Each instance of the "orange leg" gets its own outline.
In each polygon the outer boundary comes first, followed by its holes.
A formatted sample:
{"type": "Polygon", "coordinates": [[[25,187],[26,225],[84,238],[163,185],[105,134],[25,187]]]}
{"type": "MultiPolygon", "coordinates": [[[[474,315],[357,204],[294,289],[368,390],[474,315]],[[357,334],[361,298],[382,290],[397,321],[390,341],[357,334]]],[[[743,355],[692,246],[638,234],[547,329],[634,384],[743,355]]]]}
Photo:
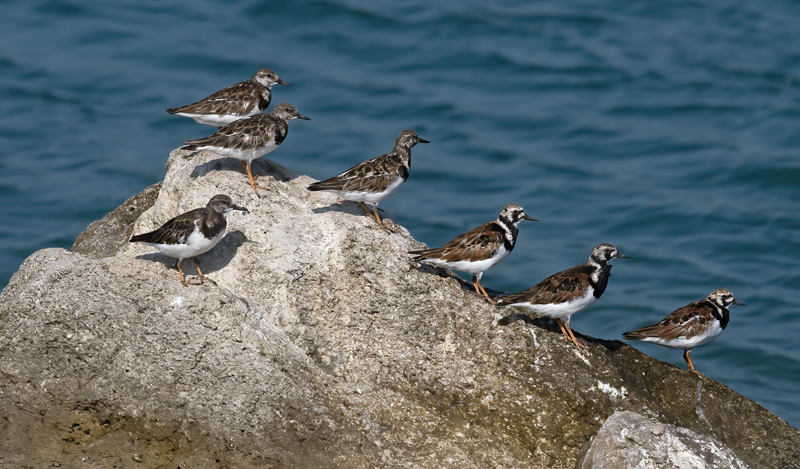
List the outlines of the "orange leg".
{"type": "Polygon", "coordinates": [[[571,340],[570,339],[564,327],[564,323],[559,319],[555,317],[555,320],[560,329],[562,333],[562,338],[565,342],[569,342],[571,340]]]}
{"type": "Polygon", "coordinates": [[[216,285],[216,283],[208,277],[204,276],[200,268],[198,260],[197,261],[196,257],[192,258],[202,284],[205,280],[212,284],[216,285]]]}
{"type": "Polygon", "coordinates": [[[691,372],[699,376],[703,376],[703,375],[694,369],[690,356],[691,349],[686,349],[683,355],[683,357],[687,364],[691,372]]]}
{"type": "Polygon", "coordinates": [[[177,265],[181,280],[181,284],[185,286],[189,286],[189,282],[185,279],[184,273],[182,271],[182,265],[181,267],[182,260],[178,258],[177,265]]]}
{"type": "Polygon", "coordinates": [[[268,190],[268,188],[258,185],[256,181],[256,177],[253,176],[251,170],[251,162],[240,161],[242,165],[246,171],[250,184],[254,191],[255,191],[256,195],[260,197],[259,192],[258,194],[257,189],[261,189],[268,190]]]}
{"type": "Polygon", "coordinates": [[[362,208],[364,209],[366,213],[370,218],[374,219],[373,213],[369,209],[363,201],[361,203],[362,208]]]}
{"type": "Polygon", "coordinates": [[[374,209],[374,212],[370,210],[362,200],[361,205],[369,217],[374,219],[378,223],[379,227],[388,233],[391,233],[388,229],[382,222],[378,214],[377,207],[373,205],[374,209]]]}
{"type": "Polygon", "coordinates": [[[473,279],[473,284],[475,288],[477,293],[482,294],[487,300],[490,304],[496,304],[496,301],[490,298],[485,290],[480,283],[480,281],[477,277],[473,279]]]}
{"type": "Polygon", "coordinates": [[[565,327],[569,334],[573,343],[580,349],[586,349],[586,347],[579,343],[576,339],[569,325],[569,322],[565,322],[565,327]]]}
{"type": "Polygon", "coordinates": [[[383,224],[381,219],[380,219],[376,205],[373,206],[375,218],[382,229],[388,233],[392,232],[383,224]]]}

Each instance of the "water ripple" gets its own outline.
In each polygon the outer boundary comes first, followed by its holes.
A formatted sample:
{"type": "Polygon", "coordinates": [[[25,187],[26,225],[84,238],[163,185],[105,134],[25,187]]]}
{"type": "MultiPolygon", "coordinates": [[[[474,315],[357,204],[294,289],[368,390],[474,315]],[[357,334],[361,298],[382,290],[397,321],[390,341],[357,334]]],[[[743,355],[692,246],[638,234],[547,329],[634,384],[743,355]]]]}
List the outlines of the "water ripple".
{"type": "MultiPolygon", "coordinates": [[[[40,247],[67,246],[84,227],[162,176],[167,153],[185,140],[205,136],[209,129],[164,113],[165,108],[190,102],[250,76],[261,67],[271,67],[294,86],[274,88],[273,102],[291,102],[313,119],[309,125],[295,126],[274,159],[320,179],[389,150],[400,130],[414,128],[433,143],[414,150],[413,172],[404,190],[380,204],[419,239],[434,246],[491,219],[508,203],[518,203],[543,221],[523,229],[516,252],[487,276],[487,286],[502,290],[521,289],[555,271],[585,260],[592,245],[610,241],[634,258],[615,267],[612,285],[594,311],[578,318],[581,332],[616,339],[622,331],[653,321],[720,286],[728,286],[749,305],[736,313],[727,332],[699,353],[709,373],[798,426],[800,411],[791,403],[799,381],[800,348],[790,340],[800,330],[797,255],[799,251],[800,150],[800,54],[788,45],[800,43],[800,6],[790,1],[770,0],[768,5],[695,2],[517,2],[430,2],[415,0],[392,4],[354,0],[271,2],[248,0],[229,5],[205,0],[161,3],[36,0],[7,5],[0,20],[6,39],[0,58],[0,95],[7,111],[0,115],[0,135],[6,152],[0,155],[0,215],[4,225],[1,279],[5,282],[27,254],[40,247]],[[768,324],[780,324],[788,338],[775,337],[768,324]]],[[[646,352],[681,365],[680,354],[645,345],[646,352]]]]}

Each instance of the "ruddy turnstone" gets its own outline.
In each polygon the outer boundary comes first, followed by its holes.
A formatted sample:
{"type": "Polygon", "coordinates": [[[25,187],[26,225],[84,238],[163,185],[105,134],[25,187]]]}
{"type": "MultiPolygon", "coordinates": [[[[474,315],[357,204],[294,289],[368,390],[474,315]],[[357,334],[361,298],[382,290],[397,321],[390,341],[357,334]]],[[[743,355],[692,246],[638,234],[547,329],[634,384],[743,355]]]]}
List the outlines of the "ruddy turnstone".
{"type": "Polygon", "coordinates": [[[578,265],[550,276],[529,289],[515,294],[508,295],[499,299],[497,306],[518,306],[528,310],[554,319],[560,328],[565,341],[572,341],[576,347],[586,349],[576,339],[569,325],[571,316],[586,309],[595,303],[606,289],[611,268],[610,261],[616,258],[629,258],[610,244],[600,244],[593,249],[587,263],[578,265]]]}
{"type": "Polygon", "coordinates": [[[196,257],[212,249],[221,240],[226,228],[226,216],[232,210],[248,212],[246,208],[235,205],[229,196],[220,194],[211,198],[206,207],[198,208],[174,217],[156,230],[148,233],[133,236],[129,242],[137,242],[155,247],[163,254],[177,259],[177,265],[183,286],[189,284],[182,271],[181,263],[184,258],[192,258],[202,284],[204,280],[215,283],[203,275],[196,257]]]}
{"type": "Polygon", "coordinates": [[[274,107],[269,114],[258,114],[250,117],[237,120],[221,128],[214,134],[204,138],[188,141],[181,149],[191,151],[209,150],[224,156],[238,159],[246,170],[250,185],[258,196],[257,189],[268,189],[258,185],[251,171],[251,165],[252,161],[276,149],[284,140],[288,132],[288,120],[297,119],[311,120],[307,117],[298,113],[292,105],[283,103],[274,107]]]}
{"type": "Polygon", "coordinates": [[[176,108],[167,109],[168,113],[188,117],[199,123],[213,126],[222,127],[236,120],[263,112],[268,106],[271,100],[271,88],[276,84],[289,86],[289,84],[278,77],[274,71],[265,68],[256,72],[250,80],[241,82],[216,92],[209,96],[197,102],[176,108]]]}
{"type": "Polygon", "coordinates": [[[416,255],[413,260],[420,262],[445,267],[454,270],[466,272],[473,275],[472,280],[476,292],[481,293],[490,303],[495,304],[480,283],[483,272],[502,261],[513,250],[519,231],[517,226],[520,221],[525,220],[538,221],[524,212],[523,208],[517,205],[509,205],[503,209],[497,220],[483,225],[457,237],[441,248],[409,252],[416,255]]]}
{"type": "Polygon", "coordinates": [[[710,293],[707,298],[687,305],[676,310],[658,323],[635,330],[623,333],[623,337],[627,340],[635,340],[654,343],[674,349],[685,349],[683,357],[692,373],[702,376],[693,366],[690,355],[692,349],[709,343],[716,339],[726,327],[729,321],[729,313],[728,306],[732,304],[745,306],[737,301],[729,290],[722,288],[710,293]]]}
{"type": "Polygon", "coordinates": [[[367,214],[372,218],[372,214],[365,204],[367,202],[373,206],[375,220],[382,229],[389,231],[383,224],[378,214],[377,208],[378,202],[392,194],[406,181],[409,176],[411,161],[410,149],[418,143],[431,143],[420,138],[414,130],[405,130],[397,137],[394,147],[391,152],[360,163],[332,178],[311,184],[307,189],[313,191],[327,191],[335,193],[346,200],[360,202],[367,214]]]}

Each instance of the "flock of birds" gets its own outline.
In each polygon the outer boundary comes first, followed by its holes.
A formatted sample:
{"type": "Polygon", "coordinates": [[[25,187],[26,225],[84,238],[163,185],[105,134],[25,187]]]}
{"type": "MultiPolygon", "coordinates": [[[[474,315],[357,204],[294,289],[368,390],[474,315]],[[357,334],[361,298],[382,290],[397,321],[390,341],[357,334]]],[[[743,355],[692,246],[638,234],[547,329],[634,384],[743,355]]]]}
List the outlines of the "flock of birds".
{"type": "MultiPolygon", "coordinates": [[[[525,291],[492,299],[480,283],[483,272],[502,261],[513,250],[519,233],[518,225],[522,220],[537,221],[516,204],[504,208],[496,220],[477,227],[455,238],[442,247],[412,252],[415,261],[469,273],[476,292],[498,307],[516,306],[555,320],[565,340],[581,350],[586,348],[576,338],[570,327],[571,316],[592,306],[606,289],[613,259],[627,257],[610,244],[600,244],[593,249],[587,262],[552,275],[525,291]]],[[[252,161],[276,149],[287,136],[289,119],[311,120],[286,103],[277,105],[268,113],[264,113],[271,100],[271,88],[276,84],[290,86],[271,69],[261,69],[250,79],[219,91],[200,101],[177,108],[167,109],[168,113],[192,118],[199,123],[219,127],[215,133],[207,137],[187,142],[181,149],[193,152],[208,150],[240,161],[247,175],[249,184],[259,197],[260,186],[251,170],[252,161]]],[[[307,190],[333,192],[345,200],[358,202],[381,229],[390,232],[378,214],[377,204],[396,191],[409,177],[411,148],[420,143],[429,143],[412,130],[404,130],[397,138],[393,149],[388,153],[360,163],[334,177],[309,185],[307,190]],[[373,205],[372,212],[365,204],[373,205]]],[[[182,285],[190,285],[181,268],[182,259],[193,258],[200,282],[212,280],[203,275],[196,257],[214,248],[225,232],[227,215],[231,210],[247,211],[226,195],[216,195],[203,207],[178,215],[153,232],[133,236],[130,241],[155,246],[161,253],[176,259],[182,285]]],[[[726,288],[710,292],[708,297],[680,308],[658,323],[622,334],[625,339],[645,341],[684,351],[684,358],[690,371],[698,375],[690,358],[691,349],[712,342],[728,325],[730,304],[741,305],[726,288]]]]}

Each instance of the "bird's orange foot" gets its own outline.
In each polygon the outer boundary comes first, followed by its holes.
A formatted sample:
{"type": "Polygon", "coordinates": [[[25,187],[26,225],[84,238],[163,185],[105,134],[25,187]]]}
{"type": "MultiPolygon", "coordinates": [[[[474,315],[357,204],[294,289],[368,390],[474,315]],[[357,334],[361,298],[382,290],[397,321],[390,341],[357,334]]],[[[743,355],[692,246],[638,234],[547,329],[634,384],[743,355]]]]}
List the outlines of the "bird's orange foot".
{"type": "Polygon", "coordinates": [[[216,282],[209,278],[205,276],[200,276],[202,277],[199,277],[201,285],[202,284],[206,282],[216,286],[217,285],[216,282]]]}
{"type": "Polygon", "coordinates": [[[379,220],[378,225],[381,229],[387,233],[391,234],[392,232],[381,220],[380,222],[379,220]]]}
{"type": "Polygon", "coordinates": [[[586,350],[587,348],[587,347],[583,345],[576,340],[576,341],[573,342],[577,348],[578,348],[582,350],[586,350]]]}

